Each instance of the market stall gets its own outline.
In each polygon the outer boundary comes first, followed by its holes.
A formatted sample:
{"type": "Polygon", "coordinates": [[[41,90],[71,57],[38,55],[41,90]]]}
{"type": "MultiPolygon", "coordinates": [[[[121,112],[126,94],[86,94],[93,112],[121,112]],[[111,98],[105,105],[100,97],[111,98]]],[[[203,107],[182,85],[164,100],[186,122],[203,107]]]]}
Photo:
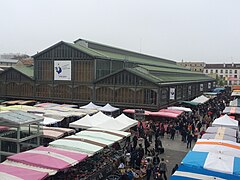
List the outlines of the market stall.
{"type": "Polygon", "coordinates": [[[182,161],[182,164],[185,166],[201,169],[204,169],[222,173],[231,174],[239,176],[240,172],[240,167],[238,164],[239,161],[240,163],[240,158],[226,155],[219,153],[203,152],[189,151],[182,161]]]}
{"type": "Polygon", "coordinates": [[[226,107],[223,112],[225,114],[235,114],[240,115],[240,107],[226,107]]]}
{"type": "Polygon", "coordinates": [[[113,118],[106,115],[101,112],[99,112],[91,116],[87,115],[80,119],[76,121],[69,124],[69,127],[80,129],[81,127],[81,129],[85,129],[98,126],[98,125],[103,123],[107,121],[110,121],[115,120],[113,118]]]}
{"type": "Polygon", "coordinates": [[[238,136],[237,131],[237,130],[231,128],[223,127],[208,127],[206,131],[206,133],[215,134],[226,135],[234,137],[237,137],[238,136]]]}
{"type": "Polygon", "coordinates": [[[87,156],[88,155],[75,152],[65,151],[57,148],[41,146],[32,150],[31,150],[16,154],[7,158],[9,160],[16,162],[23,163],[29,165],[45,168],[59,170],[63,170],[72,166],[73,166],[87,158],[87,156]]]}
{"type": "Polygon", "coordinates": [[[240,107],[240,98],[236,98],[238,99],[234,99],[233,101],[230,101],[229,106],[232,107],[240,107]]]}
{"type": "Polygon", "coordinates": [[[56,140],[50,143],[49,142],[49,146],[53,147],[60,148],[68,150],[76,151],[91,156],[101,151],[106,146],[100,143],[101,144],[99,144],[95,142],[88,141],[86,142],[77,137],[71,136],[72,137],[68,137],[56,140]]]}
{"type": "Polygon", "coordinates": [[[206,133],[202,135],[201,139],[206,139],[210,140],[214,139],[221,140],[226,140],[230,141],[235,142],[237,141],[236,137],[226,135],[222,134],[210,134],[206,133]]]}
{"type": "Polygon", "coordinates": [[[218,172],[204,169],[203,168],[199,168],[182,165],[180,165],[176,172],[171,176],[171,180],[200,180],[198,179],[207,180],[220,180],[225,179],[238,180],[240,176],[234,175],[223,173],[218,172]]]}
{"type": "Polygon", "coordinates": [[[223,116],[218,118],[213,121],[212,126],[219,127],[227,127],[235,129],[239,130],[238,129],[238,121],[231,118],[227,115],[226,114],[223,116]]]}
{"type": "Polygon", "coordinates": [[[74,134],[75,132],[75,130],[74,129],[66,128],[52,127],[48,127],[44,126],[43,129],[43,134],[40,136],[43,138],[48,138],[52,140],[55,140],[60,138],[66,135],[74,134]]]}
{"type": "Polygon", "coordinates": [[[97,110],[103,106],[101,106],[95,105],[95,104],[91,102],[88,104],[80,107],[80,109],[92,109],[97,110]]]}
{"type": "Polygon", "coordinates": [[[170,106],[172,107],[167,107],[167,109],[173,110],[177,110],[186,112],[190,112],[191,114],[192,110],[189,108],[184,107],[170,106]]]}
{"type": "Polygon", "coordinates": [[[19,167],[17,167],[9,165],[0,164],[0,179],[5,180],[26,180],[41,179],[45,179],[48,175],[48,173],[44,172],[42,172],[34,170],[27,169],[19,167]]]}
{"type": "Polygon", "coordinates": [[[240,158],[240,144],[235,142],[225,140],[211,139],[199,139],[194,146],[192,150],[192,151],[205,152],[220,153],[224,155],[232,156],[240,158]]]}

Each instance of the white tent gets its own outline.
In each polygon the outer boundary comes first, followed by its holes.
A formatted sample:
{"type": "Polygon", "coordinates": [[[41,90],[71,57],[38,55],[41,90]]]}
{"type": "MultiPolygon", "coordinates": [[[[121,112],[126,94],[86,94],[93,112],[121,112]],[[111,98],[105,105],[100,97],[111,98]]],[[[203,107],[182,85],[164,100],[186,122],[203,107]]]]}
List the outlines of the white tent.
{"type": "Polygon", "coordinates": [[[97,127],[97,125],[98,125],[105,122],[106,121],[110,121],[114,120],[114,119],[106,115],[101,112],[98,112],[98,113],[92,116],[87,115],[84,117],[76,121],[69,124],[69,127],[78,128],[86,129],[89,128],[93,127],[97,127]]]}
{"type": "Polygon", "coordinates": [[[114,112],[119,110],[120,109],[112,106],[108,103],[103,107],[99,108],[100,111],[107,112],[114,112]]]}
{"type": "Polygon", "coordinates": [[[203,95],[200,96],[192,100],[191,102],[200,103],[204,103],[208,101],[210,99],[203,95]]]}
{"type": "Polygon", "coordinates": [[[236,91],[233,91],[231,95],[231,96],[235,96],[240,97],[240,92],[236,91]]]}
{"type": "Polygon", "coordinates": [[[191,112],[193,111],[189,108],[183,107],[179,107],[173,106],[171,107],[167,107],[167,109],[174,110],[178,110],[186,112],[191,112]]]}
{"type": "Polygon", "coordinates": [[[114,121],[117,121],[127,125],[128,129],[130,129],[130,128],[135,126],[138,125],[138,121],[135,120],[128,117],[124,114],[123,113],[114,119],[116,120],[114,121]]]}
{"type": "Polygon", "coordinates": [[[43,122],[40,122],[40,124],[44,125],[48,125],[57,123],[61,121],[62,120],[58,120],[53,118],[48,117],[44,117],[44,118],[43,122]]]}
{"type": "Polygon", "coordinates": [[[103,123],[97,125],[96,127],[99,128],[113,130],[121,131],[125,131],[129,129],[129,126],[128,125],[121,122],[117,121],[114,119],[110,120],[109,120],[103,123]]]}
{"type": "Polygon", "coordinates": [[[97,110],[102,107],[100,106],[98,106],[91,102],[90,103],[84,106],[81,106],[80,109],[95,109],[97,110]]]}
{"type": "Polygon", "coordinates": [[[212,126],[216,126],[219,127],[219,126],[223,127],[227,127],[235,129],[238,129],[238,121],[231,118],[227,115],[225,113],[225,115],[221,117],[214,120],[212,124],[212,126]]]}
{"type": "Polygon", "coordinates": [[[192,150],[194,151],[205,152],[220,153],[224,155],[234,156],[235,157],[239,157],[240,159],[240,153],[239,148],[240,150],[240,144],[238,143],[225,140],[207,139],[199,139],[196,143],[192,150]]]}

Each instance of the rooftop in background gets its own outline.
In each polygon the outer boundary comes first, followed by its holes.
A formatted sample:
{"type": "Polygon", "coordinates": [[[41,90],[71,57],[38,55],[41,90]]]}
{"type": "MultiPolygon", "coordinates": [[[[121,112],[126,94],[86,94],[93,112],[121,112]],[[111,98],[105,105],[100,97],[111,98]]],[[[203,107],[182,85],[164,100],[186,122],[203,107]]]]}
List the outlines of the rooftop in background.
{"type": "Polygon", "coordinates": [[[11,63],[15,64],[19,61],[16,59],[0,59],[0,63],[11,63]]]}
{"type": "Polygon", "coordinates": [[[9,112],[4,112],[0,113],[0,125],[7,126],[20,126],[20,125],[36,123],[42,121],[43,121],[43,117],[34,115],[26,112],[20,111],[13,111],[9,112]]]}
{"type": "Polygon", "coordinates": [[[227,64],[224,63],[220,64],[206,64],[205,68],[207,68],[212,69],[210,68],[215,69],[231,69],[229,68],[234,69],[240,69],[240,64],[238,63],[234,64],[236,63],[227,64]]]}

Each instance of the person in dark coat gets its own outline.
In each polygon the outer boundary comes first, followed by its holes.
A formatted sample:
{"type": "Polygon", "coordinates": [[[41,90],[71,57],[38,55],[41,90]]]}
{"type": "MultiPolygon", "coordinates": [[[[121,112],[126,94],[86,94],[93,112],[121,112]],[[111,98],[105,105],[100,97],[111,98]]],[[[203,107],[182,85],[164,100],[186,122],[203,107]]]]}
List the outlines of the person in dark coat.
{"type": "Polygon", "coordinates": [[[187,148],[190,147],[191,149],[191,145],[193,137],[192,133],[189,133],[187,137],[187,148]]]}
{"type": "Polygon", "coordinates": [[[136,135],[136,133],[133,138],[133,148],[135,151],[137,144],[138,139],[136,135]]]}
{"type": "Polygon", "coordinates": [[[171,176],[172,175],[173,175],[178,168],[178,164],[176,164],[172,170],[171,176]]]}

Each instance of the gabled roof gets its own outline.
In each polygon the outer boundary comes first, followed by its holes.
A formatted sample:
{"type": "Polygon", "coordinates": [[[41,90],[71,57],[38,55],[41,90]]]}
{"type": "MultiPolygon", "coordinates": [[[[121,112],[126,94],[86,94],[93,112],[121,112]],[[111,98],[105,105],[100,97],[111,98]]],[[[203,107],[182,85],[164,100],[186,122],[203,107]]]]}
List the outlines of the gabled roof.
{"type": "Polygon", "coordinates": [[[151,65],[165,67],[172,67],[178,69],[183,69],[187,70],[184,67],[177,65],[175,61],[170,60],[153,56],[140,53],[127,50],[110,46],[108,45],[98,43],[82,39],[79,39],[73,42],[79,46],[84,46],[84,47],[89,49],[94,50],[99,53],[103,55],[103,56],[113,60],[117,60],[135,63],[140,64],[151,65]],[[83,43],[81,45],[81,42],[85,42],[83,43]]]}
{"type": "Polygon", "coordinates": [[[58,46],[62,44],[63,44],[70,47],[85,53],[89,55],[89,56],[96,57],[107,58],[107,57],[100,53],[92,49],[86,47],[71,43],[62,41],[61,41],[57,43],[42,51],[32,56],[34,58],[35,58],[43,54],[52,49],[53,49],[58,46]]]}
{"type": "Polygon", "coordinates": [[[19,66],[13,66],[12,68],[18,71],[23,74],[32,79],[34,78],[34,70],[33,66],[28,66],[23,65],[19,66]]]}
{"type": "Polygon", "coordinates": [[[15,70],[17,71],[26,77],[32,79],[34,79],[34,71],[33,66],[17,65],[15,66],[10,67],[1,73],[1,75],[6,73],[11,70],[15,70]]]}
{"type": "MultiPolygon", "coordinates": [[[[104,79],[114,75],[123,71],[127,71],[146,80],[158,85],[168,83],[179,83],[196,82],[213,81],[214,79],[210,77],[203,74],[199,73],[187,74],[174,72],[173,70],[168,72],[166,70],[162,72],[161,71],[157,71],[157,73],[154,73],[150,71],[147,69],[143,68],[143,66],[138,66],[140,67],[130,68],[125,68],[101,78],[95,81],[96,83],[104,79]]],[[[154,66],[153,69],[155,69],[154,66]]]]}

